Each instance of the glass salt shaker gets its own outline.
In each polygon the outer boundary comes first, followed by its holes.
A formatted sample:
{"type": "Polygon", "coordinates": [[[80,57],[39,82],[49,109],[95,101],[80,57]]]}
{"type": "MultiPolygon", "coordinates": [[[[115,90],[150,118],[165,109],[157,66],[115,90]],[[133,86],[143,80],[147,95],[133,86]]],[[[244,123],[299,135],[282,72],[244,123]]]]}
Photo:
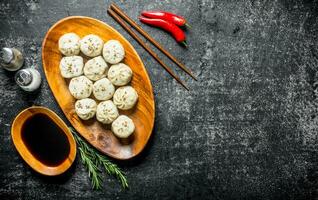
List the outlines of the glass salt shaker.
{"type": "Polygon", "coordinates": [[[18,71],[15,75],[15,80],[17,84],[18,85],[24,90],[30,92],[34,91],[38,89],[41,83],[41,76],[39,72],[35,69],[31,68],[26,68],[28,69],[23,69],[18,71]]]}
{"type": "Polygon", "coordinates": [[[9,71],[16,71],[22,67],[24,60],[22,53],[18,50],[14,48],[2,48],[0,52],[0,61],[3,68],[9,71]]]}

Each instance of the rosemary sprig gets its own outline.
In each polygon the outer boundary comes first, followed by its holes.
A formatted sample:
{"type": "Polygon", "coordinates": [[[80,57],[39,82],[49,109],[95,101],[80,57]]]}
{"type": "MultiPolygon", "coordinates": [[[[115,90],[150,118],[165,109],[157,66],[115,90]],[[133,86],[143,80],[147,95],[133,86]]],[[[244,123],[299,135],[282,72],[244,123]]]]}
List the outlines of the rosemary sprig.
{"type": "Polygon", "coordinates": [[[99,163],[100,164],[101,164],[109,175],[114,175],[119,179],[121,183],[123,188],[128,188],[128,183],[124,173],[121,170],[116,164],[111,163],[108,159],[103,156],[99,154],[97,154],[97,159],[99,163]]]}
{"type": "Polygon", "coordinates": [[[83,165],[87,168],[89,176],[91,179],[92,184],[92,188],[97,190],[102,188],[102,174],[101,176],[102,171],[100,168],[101,165],[109,175],[113,175],[117,177],[121,183],[123,188],[128,188],[128,183],[124,173],[121,170],[117,165],[113,163],[109,160],[107,158],[85,142],[76,132],[73,128],[69,127],[71,131],[74,136],[75,140],[78,145],[78,147],[83,165]]]}
{"type": "Polygon", "coordinates": [[[74,134],[74,130],[72,130],[74,137],[78,145],[79,150],[81,159],[83,164],[87,169],[89,174],[89,176],[91,179],[93,189],[101,189],[101,184],[102,180],[100,172],[101,172],[95,162],[95,155],[90,153],[90,150],[88,145],[76,134],[74,134]]]}

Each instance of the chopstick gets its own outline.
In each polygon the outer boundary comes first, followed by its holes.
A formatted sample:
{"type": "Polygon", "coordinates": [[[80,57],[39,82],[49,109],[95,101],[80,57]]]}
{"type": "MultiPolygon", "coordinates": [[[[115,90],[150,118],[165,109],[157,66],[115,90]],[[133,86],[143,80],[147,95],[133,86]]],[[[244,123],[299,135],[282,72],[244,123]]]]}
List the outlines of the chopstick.
{"type": "Polygon", "coordinates": [[[160,59],[156,54],[156,53],[151,50],[143,41],[125,22],[110,8],[108,9],[107,10],[108,14],[116,20],[131,36],[150,54],[153,58],[157,60],[169,74],[186,89],[189,90],[189,89],[174,73],[164,62],[160,60],[160,59]]]}
{"type": "Polygon", "coordinates": [[[197,81],[197,79],[192,73],[189,69],[188,69],[179,61],[166,50],[152,37],[145,31],[134,21],[117,6],[116,4],[112,3],[110,6],[110,8],[114,11],[129,24],[135,29],[142,35],[147,39],[163,53],[169,58],[183,70],[188,74],[195,80],[197,81]]]}

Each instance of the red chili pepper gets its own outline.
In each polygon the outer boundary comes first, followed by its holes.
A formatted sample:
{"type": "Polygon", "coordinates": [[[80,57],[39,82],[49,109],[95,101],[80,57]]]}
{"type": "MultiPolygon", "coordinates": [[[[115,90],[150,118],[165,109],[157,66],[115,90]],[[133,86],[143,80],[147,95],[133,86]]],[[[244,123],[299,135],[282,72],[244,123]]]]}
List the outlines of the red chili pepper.
{"type": "Polygon", "coordinates": [[[183,17],[169,12],[159,11],[143,11],[141,14],[142,16],[155,19],[160,19],[171,22],[172,23],[178,26],[183,26],[185,25],[191,27],[186,23],[186,19],[183,17]]]}
{"type": "Polygon", "coordinates": [[[161,28],[172,34],[176,41],[182,43],[186,46],[187,46],[186,41],[185,42],[186,37],[184,33],[179,27],[172,23],[161,19],[153,19],[140,16],[139,19],[142,22],[146,24],[161,28]]]}

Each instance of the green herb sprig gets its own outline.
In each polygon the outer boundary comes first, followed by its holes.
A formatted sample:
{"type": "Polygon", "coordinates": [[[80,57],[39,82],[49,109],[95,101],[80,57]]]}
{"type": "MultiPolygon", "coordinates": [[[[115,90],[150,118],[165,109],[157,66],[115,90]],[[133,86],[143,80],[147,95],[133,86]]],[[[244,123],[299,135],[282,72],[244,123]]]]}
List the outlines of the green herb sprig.
{"type": "Polygon", "coordinates": [[[77,133],[74,129],[70,127],[71,132],[74,136],[75,140],[78,145],[78,147],[83,165],[85,166],[88,171],[89,176],[91,179],[92,188],[98,190],[102,188],[102,172],[101,167],[105,169],[105,170],[109,175],[113,175],[117,177],[117,179],[121,182],[123,189],[128,188],[128,184],[127,179],[125,175],[117,165],[113,163],[100,153],[84,141],[77,133]]]}

